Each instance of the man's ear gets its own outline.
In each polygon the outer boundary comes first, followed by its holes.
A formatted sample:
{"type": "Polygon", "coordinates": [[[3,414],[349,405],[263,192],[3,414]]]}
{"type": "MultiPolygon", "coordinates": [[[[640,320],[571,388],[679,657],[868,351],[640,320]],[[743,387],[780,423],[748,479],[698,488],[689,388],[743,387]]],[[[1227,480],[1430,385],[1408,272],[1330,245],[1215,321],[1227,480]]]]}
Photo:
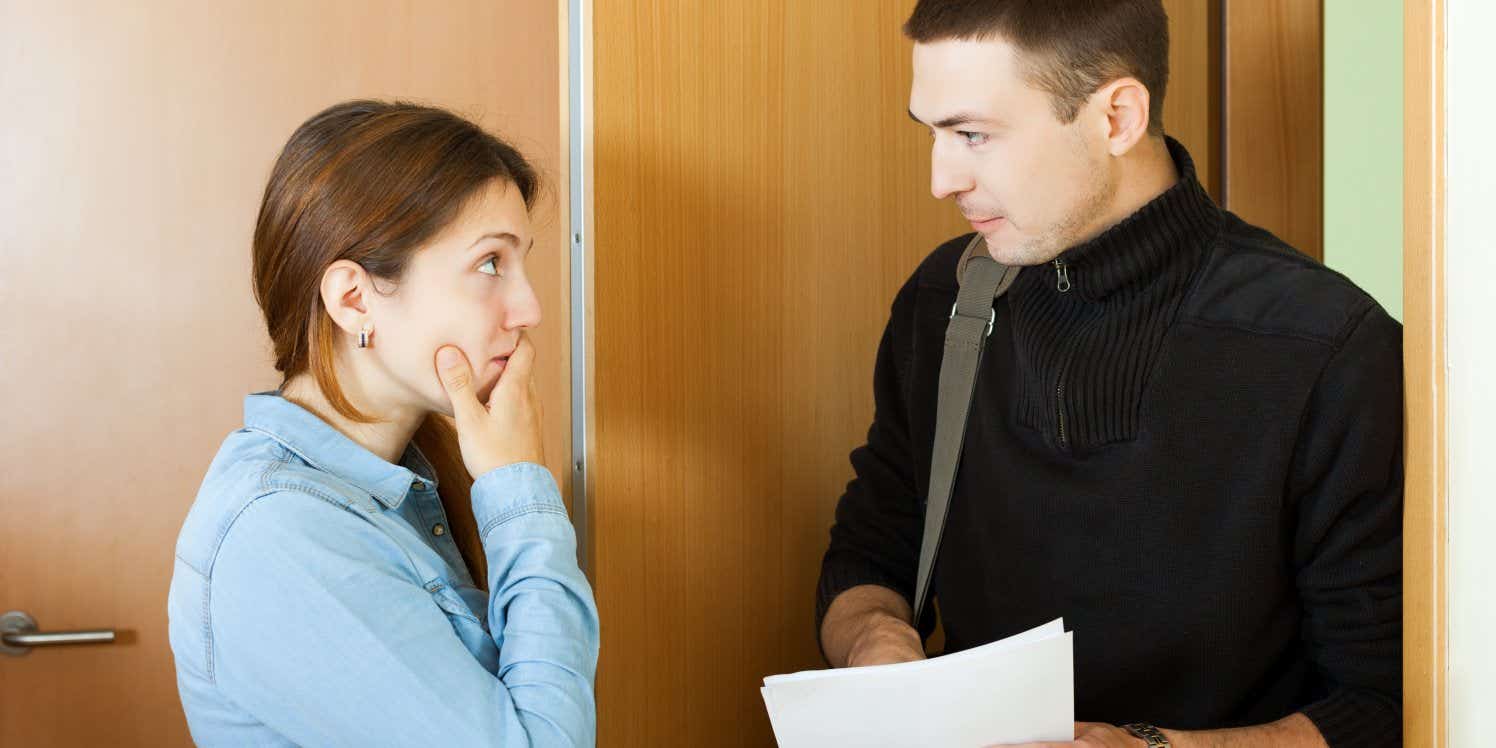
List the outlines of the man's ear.
{"type": "Polygon", "coordinates": [[[1124,156],[1140,141],[1147,137],[1150,124],[1151,95],[1147,88],[1135,78],[1124,77],[1107,84],[1093,94],[1087,105],[1098,108],[1103,118],[1104,135],[1109,154],[1113,156],[1124,156]]]}
{"type": "Polygon", "coordinates": [[[367,294],[372,293],[372,278],[363,267],[349,260],[337,260],[324,271],[320,286],[320,292],[324,307],[335,324],[348,335],[357,335],[364,326],[372,323],[366,301],[367,294]]]}

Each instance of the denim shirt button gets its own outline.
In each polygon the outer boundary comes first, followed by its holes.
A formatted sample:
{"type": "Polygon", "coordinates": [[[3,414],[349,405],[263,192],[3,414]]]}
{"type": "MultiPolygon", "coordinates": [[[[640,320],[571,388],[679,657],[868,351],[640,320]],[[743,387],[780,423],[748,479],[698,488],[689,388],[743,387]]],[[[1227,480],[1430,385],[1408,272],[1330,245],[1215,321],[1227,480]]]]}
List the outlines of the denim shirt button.
{"type": "Polygon", "coordinates": [[[432,533],[437,536],[441,536],[445,534],[445,527],[439,523],[434,525],[432,529],[432,533]]]}

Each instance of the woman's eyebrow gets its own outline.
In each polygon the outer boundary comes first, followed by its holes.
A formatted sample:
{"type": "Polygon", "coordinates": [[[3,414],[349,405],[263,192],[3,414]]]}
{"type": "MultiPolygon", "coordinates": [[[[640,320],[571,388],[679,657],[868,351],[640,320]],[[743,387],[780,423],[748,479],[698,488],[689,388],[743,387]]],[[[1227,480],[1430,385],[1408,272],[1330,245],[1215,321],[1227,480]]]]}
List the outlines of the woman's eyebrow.
{"type": "MultiPolygon", "coordinates": [[[[476,247],[478,244],[487,239],[495,239],[508,242],[513,246],[517,248],[522,244],[518,236],[510,232],[489,232],[481,236],[473,243],[472,247],[476,247]]],[[[525,252],[527,256],[534,245],[534,237],[531,237],[530,241],[525,247],[525,252]]]]}

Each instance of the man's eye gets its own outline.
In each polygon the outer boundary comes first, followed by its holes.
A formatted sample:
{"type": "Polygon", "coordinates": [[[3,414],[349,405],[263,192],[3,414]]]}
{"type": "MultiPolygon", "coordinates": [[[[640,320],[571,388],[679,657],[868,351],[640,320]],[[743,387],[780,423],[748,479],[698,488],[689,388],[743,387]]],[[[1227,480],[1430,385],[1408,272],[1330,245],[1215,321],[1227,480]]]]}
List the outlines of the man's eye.
{"type": "Polygon", "coordinates": [[[497,263],[497,258],[493,257],[490,257],[478,267],[479,272],[497,276],[501,275],[497,263]]]}
{"type": "Polygon", "coordinates": [[[988,136],[983,133],[964,131],[958,131],[958,135],[964,139],[968,145],[980,145],[987,142],[988,136]]]}

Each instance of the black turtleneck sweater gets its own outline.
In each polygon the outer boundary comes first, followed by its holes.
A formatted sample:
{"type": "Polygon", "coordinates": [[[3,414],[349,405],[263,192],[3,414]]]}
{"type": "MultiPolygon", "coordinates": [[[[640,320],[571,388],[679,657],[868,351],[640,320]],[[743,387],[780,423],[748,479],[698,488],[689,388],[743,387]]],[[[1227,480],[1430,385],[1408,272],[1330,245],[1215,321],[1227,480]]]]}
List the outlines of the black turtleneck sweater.
{"type": "MultiPolygon", "coordinates": [[[[1400,326],[1350,281],[1214,205],[1197,181],[1187,152],[1169,141],[1182,180],[1126,220],[1060,256],[1056,264],[1027,268],[996,306],[996,321],[982,363],[933,587],[950,652],[978,646],[1061,616],[1075,633],[1076,709],[1079,720],[1197,729],[1261,724],[1302,710],[1333,746],[1400,745],[1402,390],[1400,326]]],[[[865,445],[851,454],[856,476],[839,502],[819,584],[817,625],[835,595],[858,584],[879,584],[912,598],[931,454],[943,339],[967,236],[947,242],[927,258],[895,298],[874,371],[876,414],[865,445]]]]}

